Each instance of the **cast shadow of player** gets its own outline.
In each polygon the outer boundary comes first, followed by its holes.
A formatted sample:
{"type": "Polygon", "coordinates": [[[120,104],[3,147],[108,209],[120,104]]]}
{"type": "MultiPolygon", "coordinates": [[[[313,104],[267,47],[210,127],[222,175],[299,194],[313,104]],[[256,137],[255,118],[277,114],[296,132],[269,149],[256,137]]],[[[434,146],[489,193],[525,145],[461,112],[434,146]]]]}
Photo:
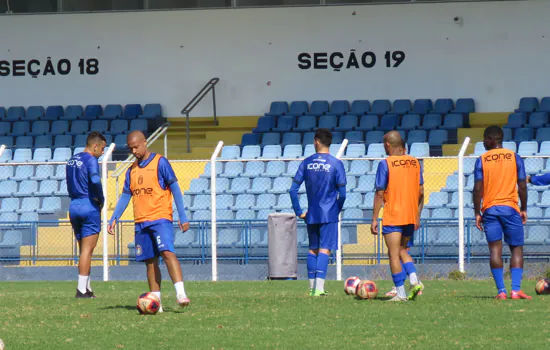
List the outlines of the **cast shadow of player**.
{"type": "MultiPolygon", "coordinates": [[[[108,310],[123,309],[127,310],[136,311],[137,313],[137,308],[134,304],[134,306],[130,305],[117,305],[115,306],[110,306],[99,308],[99,310],[108,310]]],[[[178,308],[164,307],[163,308],[163,312],[176,313],[184,313],[184,310],[178,308]]]]}

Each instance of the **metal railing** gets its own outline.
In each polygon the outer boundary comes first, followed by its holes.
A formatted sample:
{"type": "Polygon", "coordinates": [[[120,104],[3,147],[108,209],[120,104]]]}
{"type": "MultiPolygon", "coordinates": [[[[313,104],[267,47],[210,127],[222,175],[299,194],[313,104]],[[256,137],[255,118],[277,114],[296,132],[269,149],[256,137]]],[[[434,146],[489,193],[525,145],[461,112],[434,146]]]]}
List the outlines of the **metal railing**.
{"type": "Polygon", "coordinates": [[[186,126],[187,148],[187,153],[191,153],[190,142],[189,117],[190,112],[195,108],[210,91],[212,91],[213,105],[213,109],[214,125],[218,125],[216,108],[215,85],[219,82],[219,78],[215,77],[215,78],[210,79],[208,83],[196,94],[182,110],[181,113],[186,116],[186,126]]]}

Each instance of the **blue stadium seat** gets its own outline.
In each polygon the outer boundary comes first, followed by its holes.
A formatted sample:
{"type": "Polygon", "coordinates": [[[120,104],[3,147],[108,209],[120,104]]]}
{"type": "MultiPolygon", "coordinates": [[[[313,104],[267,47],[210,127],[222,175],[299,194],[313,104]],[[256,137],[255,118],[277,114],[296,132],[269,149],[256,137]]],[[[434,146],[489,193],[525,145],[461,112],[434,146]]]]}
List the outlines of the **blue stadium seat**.
{"type": "Polygon", "coordinates": [[[471,98],[461,98],[456,101],[455,109],[451,112],[456,113],[460,113],[464,114],[471,113],[475,112],[475,103],[473,99],[471,98]]]}
{"type": "Polygon", "coordinates": [[[504,141],[508,141],[513,140],[513,132],[512,134],[513,129],[509,128],[503,128],[503,139],[504,141]]]}
{"type": "Polygon", "coordinates": [[[433,108],[433,104],[431,100],[429,99],[418,99],[414,101],[413,108],[413,113],[417,114],[424,115],[428,114],[433,108]]]}
{"type": "Polygon", "coordinates": [[[242,209],[250,209],[255,205],[256,199],[255,201],[255,196],[250,194],[240,194],[236,196],[235,202],[232,208],[231,209],[235,211],[242,209]]]}
{"type": "Polygon", "coordinates": [[[303,156],[307,158],[315,153],[315,149],[313,144],[309,144],[304,147],[304,151],[303,156]]]}
{"type": "Polygon", "coordinates": [[[359,208],[368,210],[372,210],[373,209],[373,205],[375,193],[373,192],[369,192],[367,193],[366,193],[363,201],[359,206],[359,208]]]}
{"type": "Polygon", "coordinates": [[[71,105],[66,108],[64,115],[60,117],[60,119],[68,121],[73,121],[79,119],[84,115],[84,111],[82,107],[83,106],[75,105],[71,105]]]}
{"type": "MultiPolygon", "coordinates": [[[[457,209],[459,206],[458,196],[458,192],[453,192],[451,197],[451,201],[446,206],[453,209],[457,209]]],[[[464,199],[464,206],[467,207],[472,207],[473,200],[472,199],[472,193],[470,192],[465,192],[463,193],[464,199]]]]}
{"type": "Polygon", "coordinates": [[[190,210],[194,211],[201,210],[209,210],[211,205],[211,196],[207,194],[203,194],[201,195],[197,195],[194,197],[192,207],[191,205],[190,210]]]}
{"type": "Polygon", "coordinates": [[[236,212],[235,219],[238,220],[248,221],[249,220],[255,220],[256,218],[256,214],[254,210],[248,209],[241,209],[236,212]]]}
{"type": "Polygon", "coordinates": [[[272,116],[263,116],[258,119],[257,126],[251,131],[254,133],[263,133],[270,132],[276,125],[276,119],[272,116]]]}
{"type": "Polygon", "coordinates": [[[356,115],[350,115],[352,114],[348,115],[344,115],[340,117],[338,126],[334,128],[334,130],[341,131],[348,131],[352,130],[357,127],[358,120],[356,115]]]}
{"type": "Polygon", "coordinates": [[[33,180],[25,180],[20,183],[19,188],[17,192],[12,194],[13,196],[22,197],[26,197],[30,196],[38,190],[38,182],[33,180]]]}
{"type": "Polygon", "coordinates": [[[0,197],[12,197],[15,192],[16,194],[17,190],[17,182],[14,180],[6,180],[2,182],[2,186],[0,186],[0,197]]]}
{"type": "MultiPolygon", "coordinates": [[[[204,169],[203,174],[200,175],[200,177],[206,178],[210,178],[211,176],[211,162],[207,162],[204,169]]],[[[223,165],[221,162],[217,162],[216,165],[216,176],[218,176],[223,173],[223,165]]]]}
{"type": "Polygon", "coordinates": [[[484,146],[483,142],[478,142],[475,144],[474,153],[471,155],[478,156],[479,156],[486,152],[485,146],[484,146]]]}
{"type": "MultiPolygon", "coordinates": [[[[292,183],[292,178],[290,177],[279,177],[274,179],[273,185],[272,189],[268,189],[267,192],[270,193],[277,194],[281,194],[288,193],[292,183]]],[[[295,174],[294,172],[293,177],[295,174]]]]}
{"type": "Polygon", "coordinates": [[[284,101],[275,101],[270,104],[270,112],[264,114],[267,116],[279,116],[288,113],[289,109],[288,103],[284,101]]]}
{"type": "Polygon", "coordinates": [[[528,124],[526,126],[534,128],[537,128],[545,126],[548,122],[548,113],[544,112],[535,112],[530,115],[528,124]]]}
{"type": "Polygon", "coordinates": [[[399,129],[406,130],[412,130],[420,127],[421,119],[419,115],[415,114],[408,114],[403,117],[400,127],[399,125],[399,129]]]}
{"type": "Polygon", "coordinates": [[[519,108],[514,111],[517,112],[523,112],[530,113],[536,110],[539,106],[539,102],[537,98],[535,97],[524,97],[520,99],[519,108]]]}
{"type": "Polygon", "coordinates": [[[2,120],[6,118],[6,112],[5,107],[1,106],[0,107],[0,120],[2,120]]]}
{"type": "Polygon", "coordinates": [[[302,156],[302,154],[303,150],[301,145],[299,144],[289,144],[291,145],[286,145],[284,148],[283,154],[282,158],[298,158],[302,156]]]}
{"type": "Polygon", "coordinates": [[[319,121],[318,128],[325,128],[331,130],[337,127],[337,117],[334,115],[324,115],[320,117],[319,121]]]}
{"type": "Polygon", "coordinates": [[[262,137],[261,146],[272,145],[280,145],[280,134],[278,133],[264,133],[262,137]]]}
{"type": "Polygon", "coordinates": [[[539,204],[539,196],[538,191],[534,190],[529,190],[528,193],[528,206],[534,206],[539,204]]]}
{"type": "Polygon", "coordinates": [[[146,104],[144,107],[143,111],[142,116],[147,117],[162,117],[162,109],[161,105],[157,103],[152,103],[154,104],[146,104]]]}
{"type": "MultiPolygon", "coordinates": [[[[292,208],[292,204],[290,198],[290,197],[287,192],[286,194],[280,194],[277,198],[277,203],[274,205],[272,205],[272,209],[279,210],[288,209],[292,208]]],[[[258,203],[258,206],[262,205],[266,208],[270,208],[266,206],[268,204],[264,204],[258,203]]]]}
{"type": "Polygon", "coordinates": [[[434,219],[448,219],[453,217],[452,212],[452,210],[447,208],[437,208],[432,211],[431,218],[434,219]]]}
{"type": "Polygon", "coordinates": [[[347,146],[346,151],[346,157],[355,158],[363,157],[366,153],[366,149],[364,144],[351,144],[347,146]]]}
{"type": "Polygon", "coordinates": [[[28,121],[37,121],[43,118],[44,116],[44,108],[41,106],[30,106],[27,110],[26,115],[24,119],[28,121]]]}
{"type": "Polygon", "coordinates": [[[461,114],[448,114],[444,119],[444,123],[442,127],[440,128],[445,129],[455,129],[462,128],[464,125],[463,115],[461,114]]]}
{"type": "Polygon", "coordinates": [[[369,145],[368,144],[367,157],[381,158],[386,156],[386,154],[383,143],[373,143],[369,145]]]}
{"type": "Polygon", "coordinates": [[[52,165],[40,165],[36,167],[36,168],[34,176],[31,176],[30,179],[40,181],[50,179],[54,177],[54,166],[52,165]]]}
{"type": "MultiPolygon", "coordinates": [[[[128,125],[128,121],[126,120],[119,119],[111,122],[109,133],[113,135],[123,134],[129,130],[128,125]]],[[[74,126],[74,121],[73,124],[74,126]]]]}
{"type": "MultiPolygon", "coordinates": [[[[71,135],[86,134],[88,133],[89,129],[89,122],[85,120],[76,120],[71,123],[71,127],[69,132],[67,134],[71,135]]],[[[117,122],[116,120],[112,123],[117,122]]]]}
{"type": "Polygon", "coordinates": [[[186,192],[185,190],[185,195],[191,195],[204,194],[208,192],[210,184],[209,185],[209,180],[205,178],[196,178],[191,180],[190,187],[186,192]]]}
{"type": "Polygon", "coordinates": [[[271,189],[271,179],[267,177],[258,177],[253,179],[251,188],[244,191],[247,193],[254,194],[261,194],[265,193],[269,190],[271,189]]]}
{"type": "Polygon", "coordinates": [[[378,131],[370,131],[366,133],[365,143],[368,147],[370,144],[377,143],[381,143],[383,142],[384,132],[382,131],[376,130],[378,131]]]}
{"type": "Polygon", "coordinates": [[[229,178],[217,178],[216,185],[216,192],[217,194],[221,194],[227,192],[229,189],[230,185],[229,178]]]}
{"type": "Polygon", "coordinates": [[[9,122],[0,122],[0,136],[6,136],[11,134],[11,123],[9,122]]]}
{"type": "MultiPolygon", "coordinates": [[[[524,161],[525,169],[526,173],[531,174],[536,174],[540,172],[544,169],[544,159],[542,158],[525,158],[524,161]]],[[[519,151],[518,152],[519,155],[522,155],[519,151]]],[[[520,145],[520,150],[521,148],[521,143],[520,145]]],[[[531,155],[533,154],[528,154],[531,155]]]]}
{"type": "Polygon", "coordinates": [[[94,120],[96,119],[103,114],[103,109],[101,105],[87,105],[84,111],[84,114],[81,119],[86,120],[94,120]]]}
{"type": "Polygon", "coordinates": [[[301,145],[301,133],[287,132],[283,134],[282,142],[282,146],[284,147],[288,145],[301,145]]]}
{"type": "Polygon", "coordinates": [[[69,148],[56,148],[54,151],[53,157],[53,161],[59,162],[62,161],[67,161],[71,158],[72,154],[71,149],[69,148]]]}
{"type": "Polygon", "coordinates": [[[256,210],[262,210],[269,209],[275,206],[276,200],[277,198],[275,194],[265,193],[258,195],[256,200],[256,204],[251,207],[251,209],[256,210]]]}
{"type": "Polygon", "coordinates": [[[361,176],[370,172],[371,170],[371,162],[368,160],[355,160],[351,162],[351,165],[349,171],[347,171],[347,175],[360,176],[361,176]]]}
{"type": "Polygon", "coordinates": [[[14,167],[12,166],[0,166],[0,181],[6,180],[14,176],[14,167]]]}
{"type": "MultiPolygon", "coordinates": [[[[343,212],[343,218],[344,220],[349,219],[347,220],[356,219],[363,219],[363,212],[361,209],[351,208],[352,209],[348,209],[343,212]]],[[[343,244],[343,239],[342,242],[343,244]]]]}
{"type": "Polygon", "coordinates": [[[507,128],[519,128],[524,126],[527,122],[527,116],[523,113],[512,113],[508,115],[508,117],[507,124],[502,127],[507,128]]]}
{"type": "Polygon", "coordinates": [[[23,120],[25,117],[25,111],[24,107],[19,106],[15,106],[13,107],[9,107],[7,113],[6,118],[5,116],[4,121],[17,122],[15,121],[23,120]]]}
{"type": "MultiPolygon", "coordinates": [[[[550,207],[550,190],[546,190],[542,193],[541,198],[541,199],[538,205],[538,206],[543,207],[550,207]]],[[[549,211],[547,208],[547,215],[545,216],[548,216],[549,211]]],[[[529,199],[528,200],[529,202],[529,199]]]]}
{"type": "Polygon", "coordinates": [[[408,145],[410,145],[414,143],[425,143],[427,140],[427,131],[425,130],[413,130],[409,132],[408,137],[406,140],[408,145]]]}
{"type": "Polygon", "coordinates": [[[34,175],[34,167],[31,165],[25,165],[21,166],[17,166],[16,168],[14,177],[11,179],[18,181],[27,180],[34,175]]]}
{"type": "Polygon", "coordinates": [[[475,182],[475,177],[473,174],[468,176],[466,181],[465,184],[465,188],[463,188],[467,191],[473,191],[474,186],[475,182]]]}
{"type": "Polygon", "coordinates": [[[294,177],[296,173],[301,162],[302,161],[289,161],[287,167],[286,171],[283,175],[283,176],[288,177],[294,177]]]}
{"type": "Polygon", "coordinates": [[[126,104],[124,108],[123,113],[123,117],[126,119],[133,119],[138,117],[138,116],[143,114],[142,107],[140,104],[126,104]]]}
{"type": "Polygon", "coordinates": [[[107,120],[93,120],[90,127],[90,130],[93,131],[99,132],[103,134],[107,132],[109,129],[109,125],[107,120]]]}
{"type": "Polygon", "coordinates": [[[193,220],[196,221],[210,221],[211,219],[211,217],[210,210],[206,210],[200,209],[202,210],[196,210],[193,214],[193,220]]]}
{"type": "Polygon", "coordinates": [[[102,114],[99,115],[99,119],[106,120],[114,120],[122,117],[123,113],[123,110],[121,105],[120,105],[111,104],[106,106],[102,114]]]}
{"type": "Polygon", "coordinates": [[[434,108],[431,112],[444,115],[449,113],[449,112],[453,110],[454,106],[453,100],[448,98],[445,98],[441,99],[437,99],[435,102],[434,108]]]}
{"type": "Polygon", "coordinates": [[[16,210],[17,213],[33,212],[37,211],[40,207],[40,199],[36,197],[26,197],[28,198],[23,198],[20,209],[16,210]]]}
{"type": "MultiPolygon", "coordinates": [[[[54,137],[56,138],[55,139],[53,147],[56,148],[67,147],[71,147],[73,144],[71,135],[58,135],[54,137]]],[[[84,139],[84,141],[83,145],[76,145],[79,146],[85,146],[85,143],[87,135],[82,135],[84,139]]]]}
{"type": "MultiPolygon", "coordinates": [[[[247,134],[243,134],[241,141],[241,146],[245,147],[246,146],[255,145],[259,145],[260,141],[260,134],[246,133],[247,134]]],[[[243,152],[244,154],[244,149],[243,152]]]]}
{"type": "Polygon", "coordinates": [[[503,142],[503,148],[509,149],[515,152],[517,152],[517,146],[515,142],[503,142]]]}
{"type": "Polygon", "coordinates": [[[64,114],[64,110],[62,106],[56,106],[48,106],[46,109],[45,116],[41,118],[43,119],[41,120],[55,121],[61,118],[64,114]]]}
{"type": "Polygon", "coordinates": [[[73,152],[73,156],[74,155],[84,152],[85,148],[86,147],[75,147],[73,152]]]}
{"type": "Polygon", "coordinates": [[[68,121],[64,120],[57,120],[52,123],[52,125],[50,133],[55,136],[64,134],[68,133],[69,129],[69,125],[68,121]]]}
{"type": "Polygon", "coordinates": [[[440,146],[448,142],[448,131],[446,130],[432,130],[429,135],[428,142],[431,146],[440,146]]]}
{"type": "Polygon", "coordinates": [[[15,143],[16,148],[33,148],[33,137],[31,136],[20,136],[16,138],[16,145],[15,143]]]}
{"type": "Polygon", "coordinates": [[[277,145],[273,144],[274,145],[266,145],[263,149],[261,158],[265,158],[272,159],[281,157],[282,153],[281,145],[277,145]]]}
{"type": "Polygon", "coordinates": [[[256,145],[248,145],[243,147],[242,155],[241,158],[244,159],[255,159],[260,157],[261,155],[261,150],[260,146],[256,145]]]}
{"type": "Polygon", "coordinates": [[[308,115],[304,115],[304,116],[299,117],[297,123],[297,127],[294,128],[293,131],[301,132],[305,132],[313,130],[316,126],[317,121],[315,116],[308,115]]]}
{"type": "Polygon", "coordinates": [[[2,201],[0,209],[0,213],[12,213],[19,209],[20,207],[20,199],[18,198],[4,198],[2,201]]]}
{"type": "Polygon", "coordinates": [[[30,126],[29,122],[25,121],[20,121],[13,123],[13,125],[11,135],[12,136],[14,137],[23,136],[30,132],[30,126]]]}
{"type": "Polygon", "coordinates": [[[429,157],[430,155],[430,151],[429,144],[426,142],[414,142],[416,143],[412,143],[411,148],[410,146],[409,154],[415,157],[429,157]]]}
{"type": "Polygon", "coordinates": [[[296,117],[291,115],[283,115],[278,118],[277,125],[275,128],[271,128],[273,132],[288,132],[293,129],[296,125],[296,117]]]}
{"type": "Polygon", "coordinates": [[[422,126],[418,128],[425,130],[430,130],[437,129],[440,125],[441,127],[441,115],[439,114],[429,114],[425,115],[422,122],[422,126]]]}
{"type": "Polygon", "coordinates": [[[345,114],[349,112],[350,108],[350,103],[346,100],[336,100],[331,103],[331,105],[330,112],[327,112],[327,114],[337,115],[340,116],[345,114]]]}
{"type": "Polygon", "coordinates": [[[374,191],[375,179],[375,175],[361,175],[359,178],[358,184],[356,188],[351,191],[356,192],[365,193],[374,191]]]}
{"type": "Polygon", "coordinates": [[[53,194],[56,196],[67,196],[68,194],[67,189],[67,185],[66,180],[62,180],[59,184],[59,189],[53,194]]]}
{"type": "Polygon", "coordinates": [[[343,140],[343,136],[342,132],[341,132],[336,131],[332,133],[332,144],[341,144],[343,140]]]}
{"type": "Polygon", "coordinates": [[[367,114],[370,110],[370,102],[367,100],[355,100],[354,102],[353,100],[351,107],[350,114],[361,115],[367,114]]]}
{"type": "Polygon", "coordinates": [[[0,136],[0,145],[4,145],[8,148],[12,148],[14,145],[13,137],[9,136],[0,136]]]}
{"type": "Polygon", "coordinates": [[[536,141],[539,142],[550,141],[550,128],[540,128],[538,129],[537,130],[536,137],[536,141]]]}
{"type": "Polygon", "coordinates": [[[358,208],[363,202],[362,194],[360,193],[348,193],[346,197],[346,202],[345,200],[343,209],[358,208]]]}
{"type": "Polygon", "coordinates": [[[524,141],[519,143],[518,154],[522,156],[530,156],[534,155],[538,153],[538,143],[535,141],[524,141]]]}
{"type": "Polygon", "coordinates": [[[447,205],[448,201],[448,193],[446,192],[432,192],[429,197],[429,202],[424,206],[429,209],[432,208],[438,208],[447,205]]]}
{"type": "MultiPolygon", "coordinates": [[[[535,226],[531,226],[528,231],[525,237],[525,245],[535,245],[548,244],[549,241],[550,229],[549,227],[540,225],[535,226]]],[[[529,218],[531,216],[528,214],[529,218]]]]}
{"type": "Polygon", "coordinates": [[[36,136],[45,135],[49,133],[50,125],[48,121],[34,121],[36,122],[32,123],[32,127],[31,132],[26,133],[29,136],[36,136]]]}
{"type": "Polygon", "coordinates": [[[237,146],[225,146],[222,148],[221,159],[225,160],[236,159],[240,157],[240,148],[237,146]]]}
{"type": "Polygon", "coordinates": [[[345,135],[345,139],[347,139],[350,144],[364,143],[364,136],[362,131],[347,131],[345,135]]]}
{"type": "Polygon", "coordinates": [[[232,194],[239,194],[244,193],[248,190],[250,189],[250,179],[245,177],[237,177],[239,178],[234,178],[231,183],[231,185],[227,193],[232,194]]]}
{"type": "MultiPolygon", "coordinates": [[[[4,163],[10,161],[12,158],[12,150],[10,149],[5,149],[1,156],[0,157],[0,163],[4,163]]],[[[0,140],[0,145],[3,144],[0,140]]],[[[0,138],[1,140],[1,136],[0,138]]]]}
{"type": "Polygon", "coordinates": [[[474,172],[474,169],[477,158],[464,158],[463,169],[465,175],[468,175],[474,172]]]}
{"type": "Polygon", "coordinates": [[[253,162],[247,162],[245,165],[245,172],[241,175],[252,178],[260,176],[265,172],[264,166],[265,162],[255,161],[251,161],[253,162]]]}
{"type": "MultiPolygon", "coordinates": [[[[445,187],[441,189],[441,191],[450,192],[457,191],[458,189],[458,174],[453,174],[447,177],[447,178],[445,187]]],[[[465,178],[464,183],[466,183],[466,179],[465,178]]]]}
{"type": "Polygon", "coordinates": [[[540,102],[539,106],[537,110],[539,112],[545,112],[550,113],[550,97],[543,97],[540,102]]]}
{"type": "Polygon", "coordinates": [[[310,111],[309,113],[310,115],[319,116],[323,115],[329,112],[329,105],[328,101],[324,100],[316,100],[318,101],[313,101],[310,107],[310,111]]]}
{"type": "MultiPolygon", "coordinates": [[[[18,214],[16,213],[3,213],[1,214],[0,215],[0,223],[17,223],[19,220],[18,214]]],[[[5,242],[5,239],[4,240],[5,242]]]]}
{"type": "Polygon", "coordinates": [[[30,149],[16,149],[13,155],[13,158],[11,162],[16,163],[30,162],[32,159],[32,150],[30,149]]]}
{"type": "Polygon", "coordinates": [[[292,101],[290,105],[289,115],[300,116],[307,114],[309,109],[307,101],[292,101]]]}
{"type": "Polygon", "coordinates": [[[66,166],[63,164],[61,164],[56,166],[55,175],[51,178],[57,180],[62,180],[66,178],[66,166]]]}
{"type": "Polygon", "coordinates": [[[39,218],[38,213],[34,212],[24,212],[20,217],[20,222],[35,222],[39,221],[39,218]]]}
{"type": "Polygon", "coordinates": [[[375,130],[379,125],[379,123],[378,116],[374,115],[363,115],[362,117],[361,115],[360,123],[358,127],[356,127],[356,130],[363,131],[368,131],[375,130]]]}
{"type": "Polygon", "coordinates": [[[332,143],[329,148],[329,152],[332,156],[336,156],[341,146],[341,144],[339,143],[332,143]]]}
{"type": "Polygon", "coordinates": [[[134,131],[138,130],[142,132],[146,135],[148,134],[148,121],[144,119],[135,119],[137,120],[132,120],[130,123],[130,131],[134,131]]]}
{"type": "Polygon", "coordinates": [[[410,100],[408,99],[396,99],[393,104],[392,113],[400,115],[404,115],[408,113],[412,110],[412,104],[410,100]]]}
{"type": "MultiPolygon", "coordinates": [[[[540,150],[538,154],[537,152],[537,155],[542,156],[550,156],[550,141],[545,141],[540,144],[540,150]]],[[[548,163],[549,165],[550,163],[550,162],[548,163]]]]}
{"type": "Polygon", "coordinates": [[[347,182],[346,186],[346,190],[351,191],[356,188],[357,184],[357,180],[355,176],[351,175],[347,175],[346,178],[346,182],[347,182]]]}
{"type": "Polygon", "coordinates": [[[33,159],[33,161],[38,162],[43,162],[48,161],[52,159],[52,155],[51,148],[36,148],[34,152],[33,159]]]}
{"type": "Polygon", "coordinates": [[[380,116],[385,114],[389,112],[391,109],[391,102],[388,100],[374,100],[372,104],[370,112],[368,112],[368,114],[372,114],[380,116]]]}

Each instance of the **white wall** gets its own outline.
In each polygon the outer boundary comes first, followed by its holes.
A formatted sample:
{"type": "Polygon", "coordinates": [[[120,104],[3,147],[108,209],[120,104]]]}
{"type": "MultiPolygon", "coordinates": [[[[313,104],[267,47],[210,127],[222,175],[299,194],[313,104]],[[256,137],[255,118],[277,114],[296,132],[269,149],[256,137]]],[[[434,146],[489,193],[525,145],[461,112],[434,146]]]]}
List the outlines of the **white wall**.
{"type": "MultiPolygon", "coordinates": [[[[40,59],[43,71],[48,55],[55,61],[65,58],[72,61],[72,72],[64,76],[0,76],[0,105],[23,105],[137,103],[161,102],[167,115],[178,116],[180,110],[209,78],[216,76],[221,79],[217,91],[219,115],[257,115],[266,111],[271,100],[283,100],[409,98],[474,97],[479,111],[505,111],[514,109],[520,97],[550,95],[550,7],[546,1],[516,2],[382,5],[292,8],[123,13],[39,15],[0,17],[0,61],[40,59]],[[297,55],[302,52],[341,52],[348,56],[352,48],[357,52],[372,51],[377,54],[377,64],[372,68],[349,69],[303,70],[298,67],[297,55]],[[99,59],[100,70],[98,75],[79,75],[77,65],[79,58],[95,57],[99,59]],[[385,68],[384,55],[385,50],[402,50],[407,54],[404,61],[398,68],[385,68]],[[454,16],[463,16],[463,26],[453,23],[454,16]]],[[[212,115],[209,102],[197,109],[193,115],[212,115]]]]}

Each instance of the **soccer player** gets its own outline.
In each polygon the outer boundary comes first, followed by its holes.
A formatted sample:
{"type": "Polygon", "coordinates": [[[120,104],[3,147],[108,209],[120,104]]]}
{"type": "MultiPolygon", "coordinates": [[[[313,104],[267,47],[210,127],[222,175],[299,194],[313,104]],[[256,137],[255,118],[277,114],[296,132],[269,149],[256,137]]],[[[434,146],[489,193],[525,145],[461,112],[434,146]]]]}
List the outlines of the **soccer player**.
{"type": "Polygon", "coordinates": [[[321,128],[316,131],[314,138],[315,154],[305,159],[300,165],[294,178],[290,191],[293,208],[297,216],[306,221],[309,241],[309,251],[307,259],[307,269],[311,296],[326,296],[324,285],[328,267],[328,262],[331,252],[337,248],[338,238],[338,226],[339,216],[346,198],[346,176],[343,164],[340,160],[330,155],[329,150],[332,140],[332,133],[327,129],[321,128]],[[304,213],[299,203],[298,192],[301,185],[304,181],[308,200],[308,209],[304,213]]]}
{"type": "Polygon", "coordinates": [[[477,228],[485,233],[488,242],[490,253],[490,265],[497,289],[497,299],[508,299],[504,283],[502,253],[502,237],[509,246],[512,254],[510,265],[512,284],[511,299],[532,299],[521,290],[521,285],[523,270],[523,255],[524,233],[523,226],[527,220],[527,196],[526,175],[523,161],[515,152],[502,148],[503,130],[497,126],[490,126],[484,130],[484,145],[487,151],[476,162],[474,172],[475,183],[473,193],[473,201],[477,228]],[[521,201],[521,210],[518,204],[518,194],[521,201]]]}
{"type": "Polygon", "coordinates": [[[97,244],[99,233],[101,229],[101,209],[104,204],[104,197],[99,170],[98,159],[103,153],[106,146],[106,138],[98,132],[92,132],[88,135],[86,146],[83,152],[76,154],[66,163],[66,178],[68,194],[71,199],[69,210],[70,221],[79,247],[80,253],[78,266],[79,274],[76,294],[76,298],[95,298],[90,282],[91,260],[93,251],[97,244]]]}
{"type": "Polygon", "coordinates": [[[393,281],[398,293],[389,301],[401,301],[414,300],[423,287],[417,277],[413,261],[407,250],[407,246],[415,230],[419,228],[420,214],[423,207],[424,190],[421,164],[416,158],[404,154],[403,142],[399,132],[391,131],[384,136],[384,147],[389,157],[379,163],[376,176],[375,185],[376,190],[371,229],[374,235],[378,235],[378,218],[380,210],[384,205],[384,211],[382,219],[382,231],[387,246],[393,281]],[[408,271],[410,278],[411,289],[408,297],[405,291],[404,284],[408,271]]]}
{"type": "Polygon", "coordinates": [[[174,250],[174,229],[172,219],[172,195],[179,213],[179,228],[184,232],[189,229],[189,223],[184,211],[183,196],[178,184],[176,176],[168,160],[161,155],[150,152],[147,147],[147,142],[143,133],[139,131],[133,131],[128,135],[127,140],[128,147],[136,158],[134,164],[128,169],[122,194],[117,204],[109,223],[108,230],[110,234],[114,234],[114,228],[132,198],[135,226],[136,261],[144,261],[146,265],[147,275],[150,291],[161,298],[161,274],[159,266],[159,255],[163,258],[176,291],[177,303],[183,308],[191,303],[185,292],[181,267],[174,250]]]}
{"type": "Polygon", "coordinates": [[[550,173],[546,173],[548,174],[529,176],[527,176],[527,182],[532,184],[536,186],[546,186],[550,185],[550,173]]]}

